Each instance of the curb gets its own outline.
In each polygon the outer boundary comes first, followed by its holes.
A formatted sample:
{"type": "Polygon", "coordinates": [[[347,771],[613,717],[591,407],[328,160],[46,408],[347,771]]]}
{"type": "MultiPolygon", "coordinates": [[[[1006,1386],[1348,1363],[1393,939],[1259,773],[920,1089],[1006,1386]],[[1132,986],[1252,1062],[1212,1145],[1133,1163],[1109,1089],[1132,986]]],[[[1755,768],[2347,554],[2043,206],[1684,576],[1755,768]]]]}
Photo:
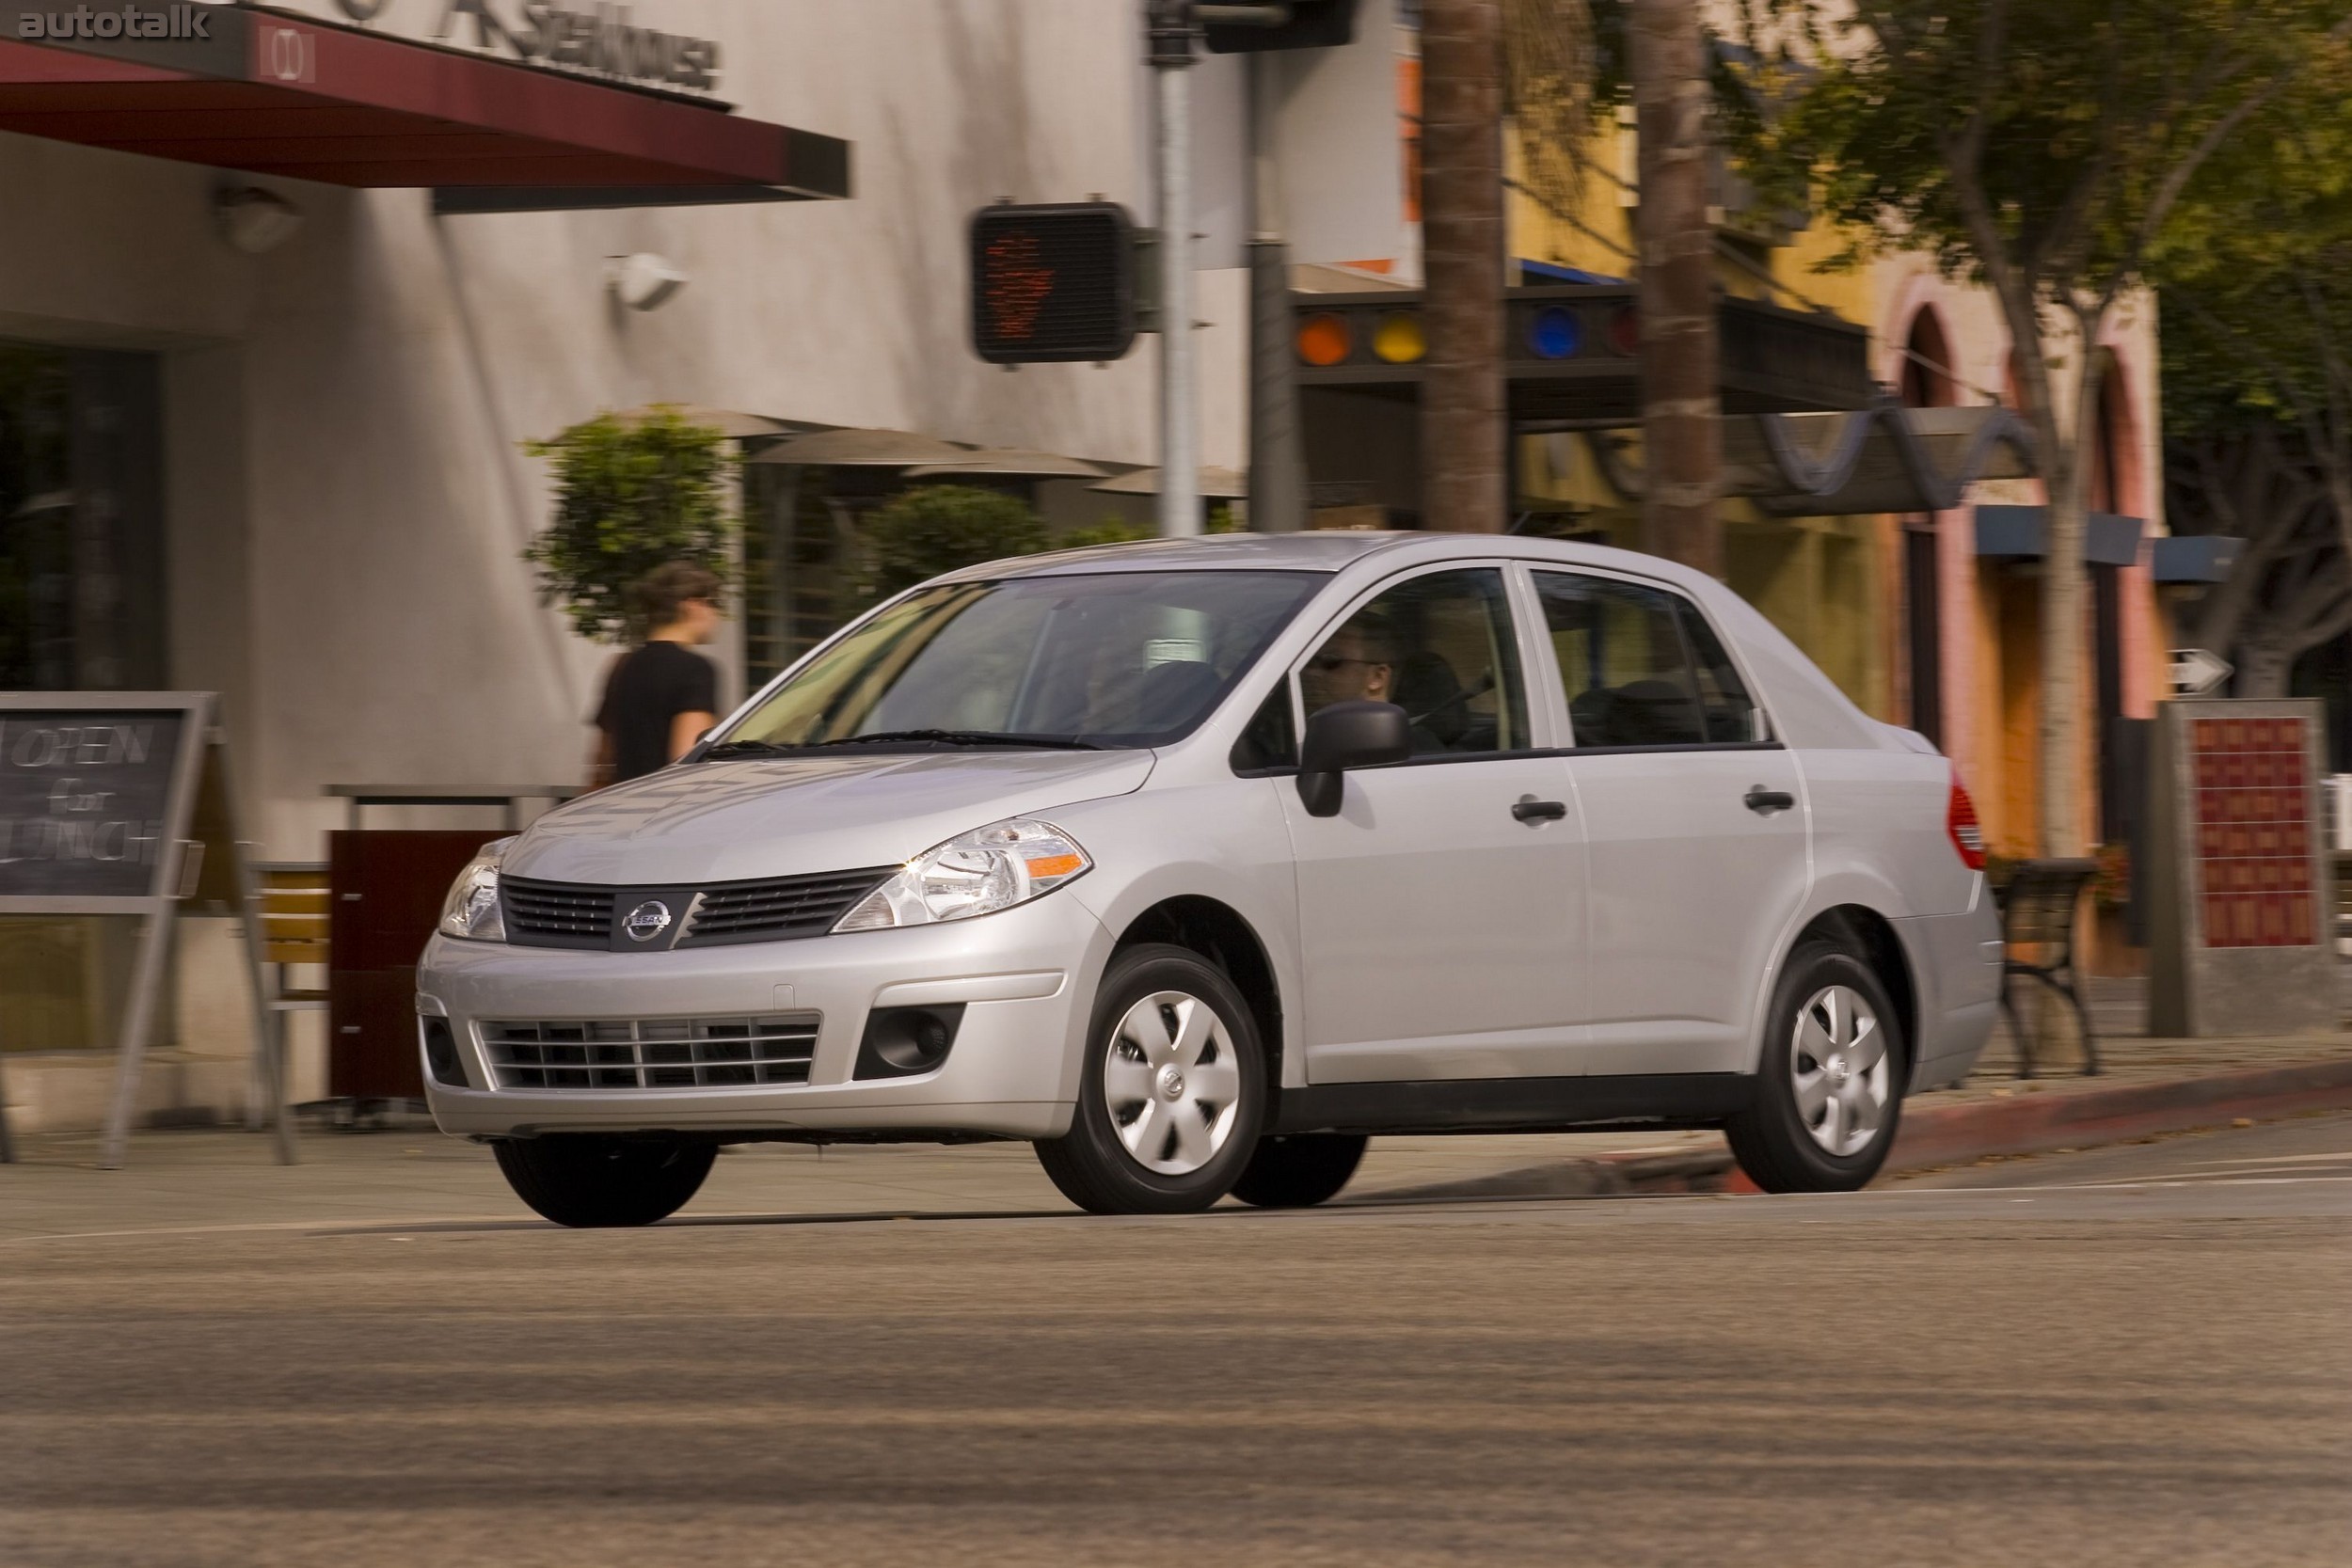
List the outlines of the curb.
{"type": "MultiPolygon", "coordinates": [[[[2315,1111],[2352,1109],[2352,1055],[2289,1065],[2077,1091],[1908,1110],[1883,1173],[1895,1174],[1970,1162],[1992,1155],[2021,1155],[2117,1143],[2153,1134],[2189,1131],[2315,1111]]],[[[1359,1203],[1588,1197],[1677,1194],[1751,1194],[1758,1191],[1738,1169],[1726,1148],[1668,1153],[1635,1152],[1548,1162],[1475,1178],[1382,1190],[1353,1198],[1359,1203]]]]}

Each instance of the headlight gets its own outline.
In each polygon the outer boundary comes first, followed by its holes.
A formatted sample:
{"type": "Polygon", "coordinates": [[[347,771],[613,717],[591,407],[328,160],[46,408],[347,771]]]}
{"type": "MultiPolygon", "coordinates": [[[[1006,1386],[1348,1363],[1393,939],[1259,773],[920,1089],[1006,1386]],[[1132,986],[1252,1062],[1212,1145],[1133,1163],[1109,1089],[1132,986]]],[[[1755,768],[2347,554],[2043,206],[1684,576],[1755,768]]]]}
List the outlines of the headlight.
{"type": "Polygon", "coordinates": [[[501,942],[506,941],[499,895],[499,868],[504,852],[515,840],[512,836],[485,845],[478,855],[456,878],[446,898],[438,927],[445,935],[501,942]]]}
{"type": "Polygon", "coordinates": [[[833,929],[843,932],[931,924],[992,913],[1036,898],[1083,875],[1092,864],[1085,851],[1057,827],[1036,819],[1015,818],[966,832],[920,855],[853,907],[833,929]]]}

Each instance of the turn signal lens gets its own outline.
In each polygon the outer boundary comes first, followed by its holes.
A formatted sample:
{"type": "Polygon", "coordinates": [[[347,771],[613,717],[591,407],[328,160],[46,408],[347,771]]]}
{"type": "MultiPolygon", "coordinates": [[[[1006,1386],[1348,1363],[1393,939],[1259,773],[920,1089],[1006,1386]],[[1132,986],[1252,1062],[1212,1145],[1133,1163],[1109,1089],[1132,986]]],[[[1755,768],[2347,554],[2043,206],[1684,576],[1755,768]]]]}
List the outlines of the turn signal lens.
{"type": "Polygon", "coordinates": [[[1350,330],[1344,317],[1330,313],[1320,313],[1307,318],[1297,328],[1296,348],[1300,359],[1308,365],[1322,368],[1336,366],[1347,359],[1352,348],[1350,330]]]}
{"type": "Polygon", "coordinates": [[[1954,847],[1964,864],[1973,871],[1981,871],[1987,862],[1980,822],[1971,798],[1955,772],[1952,779],[1947,807],[1947,833],[1954,847]]]}

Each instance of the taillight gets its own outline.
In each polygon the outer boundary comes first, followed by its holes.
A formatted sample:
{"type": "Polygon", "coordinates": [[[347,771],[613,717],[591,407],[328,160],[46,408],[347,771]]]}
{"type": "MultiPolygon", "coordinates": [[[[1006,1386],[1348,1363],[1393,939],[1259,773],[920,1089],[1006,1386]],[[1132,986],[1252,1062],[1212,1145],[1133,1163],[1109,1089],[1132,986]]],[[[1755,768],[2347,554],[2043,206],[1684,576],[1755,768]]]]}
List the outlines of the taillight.
{"type": "Polygon", "coordinates": [[[1947,807],[1947,833],[1956,851],[1965,865],[1973,871],[1982,871],[1986,862],[1983,835],[1977,812],[1970,796],[1955,773],[1952,780],[1947,807]]]}

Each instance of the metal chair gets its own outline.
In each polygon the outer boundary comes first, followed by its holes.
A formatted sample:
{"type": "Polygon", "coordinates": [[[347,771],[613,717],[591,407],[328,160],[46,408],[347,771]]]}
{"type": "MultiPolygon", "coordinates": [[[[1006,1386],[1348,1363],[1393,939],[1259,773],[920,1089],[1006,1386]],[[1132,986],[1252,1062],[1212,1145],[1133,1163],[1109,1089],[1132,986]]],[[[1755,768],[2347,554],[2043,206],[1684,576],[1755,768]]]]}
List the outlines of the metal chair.
{"type": "Polygon", "coordinates": [[[2075,911],[2082,893],[2096,872],[2096,862],[2087,859],[2023,861],[1997,895],[2001,907],[2005,953],[2000,1003],[2016,1043],[2021,1079],[2037,1076],[2037,1042],[2023,1025],[2009,980],[2023,975],[2044,985],[2072,1003],[2080,1023],[2087,1077],[2101,1072],[2092,1025],[2075,962],[2075,911]]]}

